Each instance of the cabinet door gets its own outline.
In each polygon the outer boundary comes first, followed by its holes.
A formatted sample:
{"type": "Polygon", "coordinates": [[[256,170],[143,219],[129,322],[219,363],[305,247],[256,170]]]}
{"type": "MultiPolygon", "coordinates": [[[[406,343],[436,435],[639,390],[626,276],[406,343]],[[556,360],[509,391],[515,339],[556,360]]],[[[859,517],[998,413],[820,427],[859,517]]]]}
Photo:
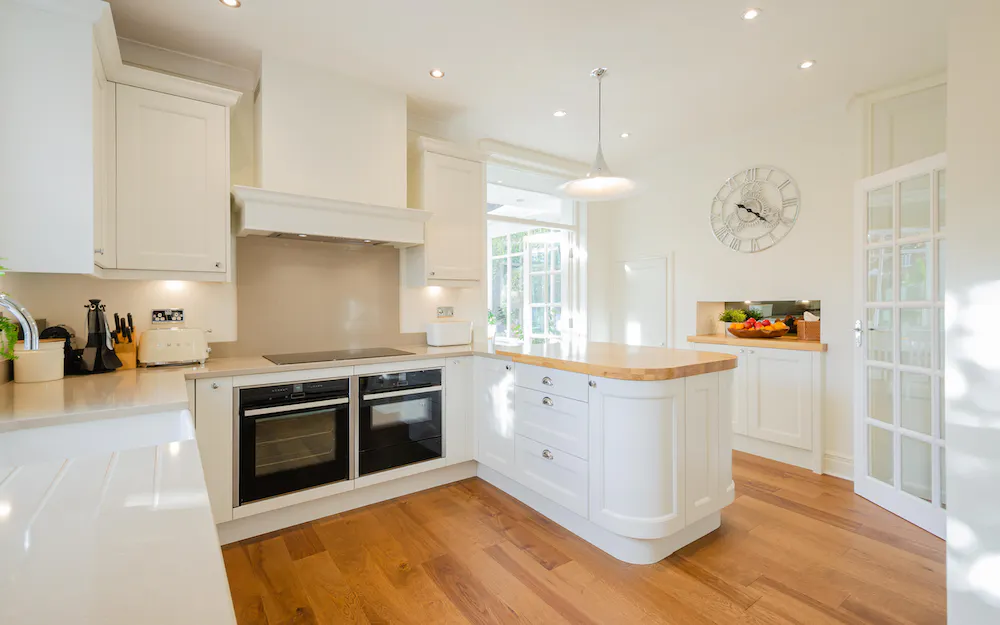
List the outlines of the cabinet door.
{"type": "Polygon", "coordinates": [[[107,82],[96,45],[94,49],[93,94],[94,195],[94,264],[103,268],[116,268],[116,248],[115,241],[116,229],[114,208],[115,188],[115,129],[116,125],[115,112],[115,83],[107,82]]]}
{"type": "Polygon", "coordinates": [[[232,378],[217,378],[195,380],[195,431],[211,508],[215,522],[220,523],[233,519],[234,451],[233,447],[234,429],[233,389],[232,378]]]}
{"type": "Polygon", "coordinates": [[[516,480],[514,468],[515,448],[514,367],[512,363],[492,358],[476,357],[475,362],[475,389],[476,437],[478,442],[476,452],[476,460],[485,465],[516,480]]]}
{"type": "Polygon", "coordinates": [[[811,352],[755,348],[747,350],[747,383],[748,393],[747,434],[753,437],[808,450],[812,449],[812,395],[811,352]]]}
{"type": "Polygon", "coordinates": [[[484,166],[478,162],[428,152],[424,154],[423,173],[423,208],[432,212],[433,216],[425,225],[426,278],[436,280],[480,280],[483,266],[483,245],[482,226],[485,216],[484,166]]]}
{"type": "Polygon", "coordinates": [[[748,407],[747,394],[747,378],[748,358],[747,349],[733,346],[696,343],[689,343],[689,348],[694,350],[728,354],[737,356],[738,362],[730,387],[731,397],[731,408],[729,412],[731,416],[731,431],[738,434],[747,435],[747,411],[748,407]]]}
{"type": "Polygon", "coordinates": [[[117,85],[117,244],[119,269],[226,272],[230,212],[229,189],[228,116],[226,107],[123,85],[117,85]]]}
{"type": "Polygon", "coordinates": [[[685,476],[685,523],[690,524],[720,509],[720,436],[720,376],[717,372],[685,378],[685,455],[686,459],[685,476]]]}
{"type": "Polygon", "coordinates": [[[445,458],[449,465],[472,460],[474,455],[474,446],[473,385],[474,381],[473,358],[450,358],[446,365],[445,394],[445,458]]]}

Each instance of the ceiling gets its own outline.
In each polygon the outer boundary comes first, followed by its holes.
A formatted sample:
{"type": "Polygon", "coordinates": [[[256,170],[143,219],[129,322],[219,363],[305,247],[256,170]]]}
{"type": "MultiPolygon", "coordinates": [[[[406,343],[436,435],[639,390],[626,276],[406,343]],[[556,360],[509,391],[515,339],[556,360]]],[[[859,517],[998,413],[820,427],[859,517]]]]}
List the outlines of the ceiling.
{"type": "Polygon", "coordinates": [[[852,96],[944,71],[946,64],[946,0],[622,0],[612,3],[594,0],[422,0],[244,0],[241,9],[228,9],[217,0],[110,0],[119,36],[256,71],[261,50],[317,64],[407,93],[417,117],[454,122],[454,130],[464,138],[491,138],[583,161],[592,160],[596,135],[596,83],[588,74],[598,64],[610,68],[604,82],[606,154],[613,165],[705,137],[717,137],[814,109],[846,106],[852,96]],[[756,21],[743,21],[740,16],[749,5],[763,9],[756,21]],[[446,71],[444,80],[432,80],[427,72],[436,66],[446,71]],[[816,67],[803,71],[796,66],[804,59],[816,59],[816,67]],[[569,113],[560,119],[551,115],[558,108],[569,113]]]}

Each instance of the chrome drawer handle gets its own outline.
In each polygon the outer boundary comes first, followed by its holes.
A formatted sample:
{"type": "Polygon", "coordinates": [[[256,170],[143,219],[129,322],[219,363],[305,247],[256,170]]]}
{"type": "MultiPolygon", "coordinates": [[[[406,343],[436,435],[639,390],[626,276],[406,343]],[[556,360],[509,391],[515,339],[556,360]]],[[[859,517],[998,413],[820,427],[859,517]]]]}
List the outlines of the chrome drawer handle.
{"type": "Polygon", "coordinates": [[[542,457],[545,459],[549,460],[553,460],[555,458],[554,457],[551,451],[547,449],[544,449],[542,453],[542,457]]]}
{"type": "Polygon", "coordinates": [[[217,390],[219,388],[219,384],[217,383],[213,383],[212,382],[211,387],[213,390],[217,390]]]}
{"type": "Polygon", "coordinates": [[[551,378],[547,376],[542,378],[542,385],[553,386],[553,382],[551,378]]]}
{"type": "Polygon", "coordinates": [[[542,404],[546,406],[553,406],[554,402],[553,401],[550,397],[544,397],[542,400],[542,404]]]}

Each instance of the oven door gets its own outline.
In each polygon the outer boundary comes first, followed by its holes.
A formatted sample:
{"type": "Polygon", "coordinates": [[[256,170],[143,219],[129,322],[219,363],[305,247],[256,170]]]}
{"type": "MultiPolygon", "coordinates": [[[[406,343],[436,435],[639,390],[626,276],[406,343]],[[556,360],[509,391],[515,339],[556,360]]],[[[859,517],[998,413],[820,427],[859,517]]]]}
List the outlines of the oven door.
{"type": "Polygon", "coordinates": [[[441,457],[442,415],[442,393],[439,385],[431,388],[399,390],[362,396],[359,409],[358,431],[359,449],[359,476],[390,468],[441,457]]]}
{"type": "Polygon", "coordinates": [[[305,404],[242,409],[240,416],[239,451],[239,503],[242,504],[303,489],[348,479],[350,442],[349,430],[350,410],[348,397],[305,404]]]}

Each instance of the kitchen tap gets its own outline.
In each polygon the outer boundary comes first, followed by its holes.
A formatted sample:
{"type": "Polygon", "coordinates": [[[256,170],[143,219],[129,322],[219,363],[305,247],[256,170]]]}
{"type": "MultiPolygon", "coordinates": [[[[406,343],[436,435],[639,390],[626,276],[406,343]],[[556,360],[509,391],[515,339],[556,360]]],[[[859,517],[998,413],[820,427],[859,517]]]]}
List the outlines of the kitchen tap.
{"type": "Polygon", "coordinates": [[[39,334],[36,323],[29,311],[12,298],[6,292],[0,292],[0,308],[9,311],[19,322],[23,330],[25,350],[39,350],[39,334]]]}

